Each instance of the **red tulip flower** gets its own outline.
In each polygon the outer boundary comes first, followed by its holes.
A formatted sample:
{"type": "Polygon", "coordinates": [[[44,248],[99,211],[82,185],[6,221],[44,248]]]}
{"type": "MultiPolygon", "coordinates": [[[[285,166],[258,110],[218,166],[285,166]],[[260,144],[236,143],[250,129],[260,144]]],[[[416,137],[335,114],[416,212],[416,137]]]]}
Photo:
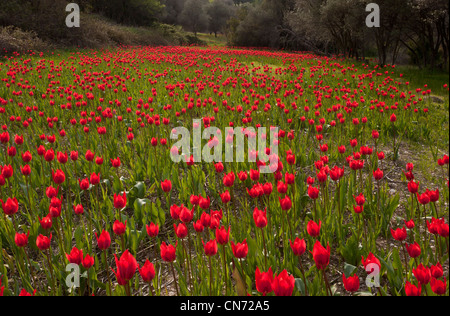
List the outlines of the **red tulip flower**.
{"type": "Polygon", "coordinates": [[[119,222],[121,221],[116,220],[113,225],[113,230],[116,235],[120,236],[125,234],[126,232],[126,227],[127,221],[124,222],[126,223],[119,222]]]}
{"type": "Polygon", "coordinates": [[[425,265],[421,264],[416,268],[413,268],[412,271],[414,275],[421,285],[426,285],[430,282],[431,276],[431,272],[429,268],[424,266],[425,265]]]}
{"type": "Polygon", "coordinates": [[[12,198],[14,199],[8,198],[6,202],[6,203],[2,200],[0,198],[0,202],[1,202],[4,214],[11,216],[17,213],[19,208],[19,206],[17,198],[12,198]]]}
{"type": "Polygon", "coordinates": [[[209,241],[205,244],[202,239],[202,242],[204,247],[204,251],[206,256],[211,257],[216,255],[218,251],[218,247],[217,242],[216,240],[211,240],[209,241]]]}
{"type": "Polygon", "coordinates": [[[38,236],[36,242],[36,246],[42,251],[46,250],[50,248],[51,238],[52,238],[52,234],[51,233],[49,237],[41,235],[38,236]]]}
{"type": "Polygon", "coordinates": [[[172,189],[172,184],[170,180],[163,180],[165,181],[161,182],[161,187],[163,191],[163,192],[167,193],[171,191],[172,189]]]}
{"type": "Polygon", "coordinates": [[[40,221],[41,226],[44,230],[48,230],[51,229],[52,225],[52,217],[49,215],[45,217],[41,220],[38,216],[39,223],[40,221]]]}
{"type": "Polygon", "coordinates": [[[146,261],[143,267],[142,268],[138,266],[138,270],[144,282],[149,283],[154,279],[156,274],[154,266],[149,260],[146,260],[146,261]]]}
{"type": "Polygon", "coordinates": [[[306,243],[304,239],[295,238],[294,243],[290,240],[290,246],[295,256],[302,256],[306,251],[306,243]]]}
{"type": "Polygon", "coordinates": [[[192,221],[194,216],[194,208],[191,209],[193,210],[190,210],[187,208],[183,206],[179,209],[181,209],[179,213],[179,219],[184,223],[188,223],[192,221]]]}
{"type": "Polygon", "coordinates": [[[176,258],[176,249],[178,241],[175,245],[176,246],[170,245],[168,245],[164,242],[163,241],[160,247],[160,251],[162,260],[166,262],[173,262],[176,258]]]}
{"type": "Polygon", "coordinates": [[[188,233],[188,231],[187,226],[183,223],[181,223],[177,226],[178,225],[174,224],[174,230],[176,235],[179,239],[183,239],[183,238],[187,237],[188,233]]]}
{"type": "Polygon", "coordinates": [[[286,197],[282,199],[280,197],[279,200],[282,210],[287,211],[291,209],[292,207],[292,202],[291,200],[288,196],[284,196],[286,197]]]}
{"type": "Polygon", "coordinates": [[[153,224],[155,223],[150,223],[150,225],[146,225],[146,227],[147,233],[150,238],[154,238],[158,236],[159,232],[159,225],[153,224]]]}
{"type": "Polygon", "coordinates": [[[118,195],[114,194],[114,203],[113,203],[115,208],[120,210],[126,207],[127,201],[126,192],[124,192],[123,195],[118,195]]]}
{"type": "Polygon", "coordinates": [[[66,257],[69,262],[69,263],[79,265],[82,263],[83,259],[83,251],[78,249],[75,246],[71,251],[71,253],[70,254],[66,254],[66,257]]]}
{"type": "Polygon", "coordinates": [[[225,245],[229,242],[230,232],[231,226],[230,228],[229,226],[227,231],[223,225],[220,229],[218,227],[216,230],[216,239],[219,245],[225,245]]]}
{"type": "Polygon", "coordinates": [[[405,290],[406,296],[411,297],[420,297],[421,295],[421,285],[416,286],[407,281],[405,285],[405,290]]]}
{"type": "Polygon", "coordinates": [[[295,284],[295,278],[291,275],[288,274],[287,270],[283,270],[279,275],[274,274],[272,286],[274,292],[276,296],[292,296],[295,284]]]}
{"type": "Polygon", "coordinates": [[[27,234],[24,234],[16,233],[15,238],[15,243],[17,246],[17,247],[21,248],[25,247],[28,243],[28,240],[30,232],[29,233],[29,230],[27,234]]]}
{"type": "Polygon", "coordinates": [[[376,180],[378,181],[382,179],[384,175],[382,170],[378,168],[376,171],[373,171],[373,175],[375,179],[376,180]]]}
{"type": "Polygon", "coordinates": [[[414,243],[410,245],[406,244],[405,246],[410,257],[413,258],[418,258],[421,254],[421,249],[418,243],[416,242],[414,242],[414,243]]]}
{"type": "Polygon", "coordinates": [[[312,253],[316,266],[319,270],[323,270],[328,266],[330,258],[331,251],[329,245],[327,245],[327,248],[324,248],[319,241],[316,241],[312,253]]]}
{"type": "Polygon", "coordinates": [[[238,259],[242,259],[246,257],[248,254],[248,245],[246,239],[241,243],[236,243],[235,245],[233,241],[231,241],[231,246],[234,257],[238,259]]]}
{"type": "Polygon", "coordinates": [[[199,199],[199,204],[200,208],[204,210],[208,210],[210,207],[210,197],[205,198],[204,199],[201,195],[199,199]]]}
{"type": "Polygon", "coordinates": [[[434,278],[431,278],[430,285],[433,292],[438,295],[445,295],[447,291],[447,281],[445,277],[444,280],[445,281],[438,280],[434,278]]]}
{"type": "Polygon", "coordinates": [[[228,190],[226,191],[220,195],[221,199],[223,204],[228,204],[230,202],[231,198],[231,196],[228,190]]]}
{"type": "Polygon", "coordinates": [[[88,270],[94,265],[94,257],[92,257],[88,254],[86,254],[86,255],[82,262],[83,267],[88,270]]]}
{"type": "Polygon", "coordinates": [[[269,268],[268,272],[261,272],[257,266],[255,274],[256,287],[257,291],[261,293],[265,296],[273,291],[273,273],[271,268],[269,268]]]}
{"type": "Polygon", "coordinates": [[[398,241],[402,241],[406,240],[407,236],[407,232],[405,227],[404,227],[401,229],[399,228],[394,231],[391,227],[391,233],[393,238],[398,241]]]}
{"type": "Polygon", "coordinates": [[[320,235],[320,231],[322,222],[321,223],[320,219],[318,224],[312,220],[310,220],[307,225],[307,231],[310,236],[314,238],[319,236],[320,235]]]}
{"type": "Polygon", "coordinates": [[[267,216],[267,210],[263,211],[256,208],[255,208],[253,213],[253,217],[256,227],[261,228],[262,228],[266,227],[268,223],[267,216]]]}
{"type": "Polygon", "coordinates": [[[314,200],[318,198],[319,196],[319,188],[314,187],[310,185],[308,188],[308,196],[312,199],[314,200]]]}
{"type": "Polygon", "coordinates": [[[344,273],[342,278],[344,286],[346,290],[347,291],[353,293],[358,291],[360,286],[360,281],[358,276],[357,275],[347,278],[344,273]]]}
{"type": "Polygon", "coordinates": [[[59,185],[65,182],[66,177],[65,176],[64,172],[61,170],[57,170],[55,173],[52,169],[52,177],[55,184],[59,185]]]}
{"type": "Polygon", "coordinates": [[[110,235],[106,230],[105,232],[104,229],[98,238],[97,233],[95,233],[95,234],[98,244],[99,249],[103,250],[107,250],[110,246],[111,244],[111,240],[110,235]]]}
{"type": "Polygon", "coordinates": [[[84,209],[82,205],[80,204],[75,206],[73,206],[74,211],[76,215],[82,215],[84,213],[84,209]]]}
{"type": "Polygon", "coordinates": [[[132,279],[138,267],[137,261],[136,260],[131,253],[127,250],[126,250],[118,260],[116,253],[115,255],[114,253],[116,263],[117,271],[116,273],[113,269],[113,271],[115,274],[120,285],[124,285],[123,282],[127,283],[129,281],[132,279]]]}
{"type": "Polygon", "coordinates": [[[438,279],[442,277],[444,273],[442,265],[439,262],[435,265],[430,267],[431,274],[433,278],[438,279]]]}

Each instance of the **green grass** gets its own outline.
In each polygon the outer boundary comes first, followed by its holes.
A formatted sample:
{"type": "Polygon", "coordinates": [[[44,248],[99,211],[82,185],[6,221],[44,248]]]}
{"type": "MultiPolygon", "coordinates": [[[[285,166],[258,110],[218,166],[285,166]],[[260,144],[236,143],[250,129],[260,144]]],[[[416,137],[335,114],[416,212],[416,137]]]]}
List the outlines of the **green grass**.
{"type": "Polygon", "coordinates": [[[441,70],[420,69],[415,66],[397,66],[396,69],[397,73],[403,74],[403,78],[404,82],[409,81],[414,89],[419,88],[423,89],[426,84],[429,90],[430,88],[433,94],[441,96],[448,96],[448,90],[442,86],[445,84],[449,84],[449,72],[441,70]]]}
{"type": "Polygon", "coordinates": [[[218,34],[216,38],[213,34],[199,33],[198,32],[197,37],[204,42],[209,46],[225,47],[227,44],[227,40],[226,36],[222,34],[218,34]]]}

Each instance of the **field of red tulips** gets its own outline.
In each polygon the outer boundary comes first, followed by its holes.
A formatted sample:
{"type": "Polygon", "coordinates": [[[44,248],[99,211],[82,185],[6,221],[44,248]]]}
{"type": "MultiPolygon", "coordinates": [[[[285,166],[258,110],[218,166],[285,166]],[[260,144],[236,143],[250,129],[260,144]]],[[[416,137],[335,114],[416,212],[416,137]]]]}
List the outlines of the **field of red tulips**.
{"type": "MultiPolygon", "coordinates": [[[[380,67],[350,60],[296,53],[220,48],[188,47],[125,47],[109,50],[14,55],[0,59],[0,296],[423,296],[448,295],[449,239],[449,161],[448,152],[449,112],[448,81],[434,90],[413,85],[394,66],[380,67]],[[201,146],[203,153],[234,145],[234,133],[225,133],[227,128],[243,131],[264,127],[277,134],[263,137],[267,142],[261,151],[245,150],[245,160],[226,161],[223,152],[212,162],[195,159],[193,152],[201,146]],[[204,136],[179,163],[172,158],[182,152],[173,131],[180,126],[192,132],[214,127],[218,134],[204,136]],[[259,172],[267,164],[261,156],[271,156],[270,173],[259,172]]],[[[249,131],[245,139],[246,145],[257,136],[249,131]]]]}

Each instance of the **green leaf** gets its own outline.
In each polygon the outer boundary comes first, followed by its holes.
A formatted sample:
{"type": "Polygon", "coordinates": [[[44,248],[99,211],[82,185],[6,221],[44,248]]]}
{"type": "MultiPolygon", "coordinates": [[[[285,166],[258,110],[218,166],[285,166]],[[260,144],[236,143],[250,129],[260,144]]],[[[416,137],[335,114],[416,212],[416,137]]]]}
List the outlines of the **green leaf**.
{"type": "Polygon", "coordinates": [[[306,291],[305,290],[305,285],[302,279],[298,278],[296,278],[295,281],[295,288],[303,295],[305,295],[306,291]]]}
{"type": "Polygon", "coordinates": [[[344,265],[344,274],[346,278],[347,278],[353,275],[354,272],[356,271],[357,267],[353,265],[349,264],[345,262],[344,265]]]}

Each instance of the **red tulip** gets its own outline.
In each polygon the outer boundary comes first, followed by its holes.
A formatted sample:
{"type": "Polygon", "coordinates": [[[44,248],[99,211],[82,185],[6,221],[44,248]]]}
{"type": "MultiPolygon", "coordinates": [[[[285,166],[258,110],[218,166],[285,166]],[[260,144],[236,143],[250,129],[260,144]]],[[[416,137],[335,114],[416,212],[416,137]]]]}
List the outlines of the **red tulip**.
{"type": "Polygon", "coordinates": [[[121,164],[120,158],[116,158],[118,159],[111,159],[111,163],[112,167],[117,168],[119,168],[121,164]]]}
{"type": "Polygon", "coordinates": [[[235,179],[235,175],[232,171],[231,173],[225,175],[223,179],[223,185],[226,187],[232,187],[234,184],[235,179]]]}
{"type": "Polygon", "coordinates": [[[87,179],[82,179],[84,180],[79,180],[79,185],[81,190],[84,191],[89,189],[90,185],[89,180],[87,179]]]}
{"type": "Polygon", "coordinates": [[[87,150],[86,154],[85,155],[85,159],[90,162],[92,162],[93,161],[95,157],[95,153],[91,152],[93,151],[87,150]]]}
{"type": "Polygon", "coordinates": [[[49,215],[45,217],[41,220],[38,216],[39,223],[40,221],[41,227],[45,230],[49,230],[52,226],[52,217],[49,215]]]}
{"type": "Polygon", "coordinates": [[[319,236],[320,235],[320,231],[322,222],[321,223],[320,219],[318,224],[312,220],[310,220],[307,225],[307,231],[310,236],[314,238],[319,236]]]}
{"type": "Polygon", "coordinates": [[[413,219],[409,220],[411,221],[406,221],[406,220],[404,221],[407,228],[411,230],[415,228],[415,224],[413,219]]]}
{"type": "Polygon", "coordinates": [[[154,267],[154,265],[148,260],[147,259],[143,267],[142,268],[138,266],[139,273],[141,276],[144,282],[149,283],[153,280],[156,274],[154,267]]]}
{"type": "Polygon", "coordinates": [[[291,240],[290,241],[290,246],[295,256],[301,256],[305,253],[306,249],[306,243],[304,239],[302,239],[296,238],[293,244],[291,240]]]}
{"type": "Polygon", "coordinates": [[[256,287],[257,291],[261,293],[265,296],[273,291],[273,273],[271,268],[269,268],[268,272],[261,272],[257,266],[255,274],[256,287]]]}
{"type": "Polygon", "coordinates": [[[429,195],[425,192],[426,193],[420,194],[416,193],[418,201],[420,204],[425,205],[429,203],[430,203],[430,199],[429,195]]]}
{"type": "Polygon", "coordinates": [[[0,201],[2,205],[3,211],[6,215],[11,216],[17,213],[19,208],[18,200],[16,198],[10,199],[12,198],[8,198],[6,202],[6,203],[2,200],[0,198],[0,201]]]}
{"type": "Polygon", "coordinates": [[[172,218],[172,219],[177,220],[179,219],[179,214],[180,216],[181,209],[180,207],[176,205],[172,205],[170,208],[170,214],[172,218]]]}
{"type": "Polygon", "coordinates": [[[121,221],[116,220],[113,225],[113,230],[116,235],[120,236],[125,234],[126,232],[126,225],[127,221],[124,222],[126,223],[119,222],[121,221]]]}
{"type": "Polygon", "coordinates": [[[292,207],[292,203],[291,199],[287,196],[286,195],[284,199],[279,198],[279,200],[282,210],[286,211],[291,209],[292,207]]]}
{"type": "Polygon", "coordinates": [[[123,192],[123,195],[118,195],[114,194],[114,203],[113,203],[115,208],[120,210],[126,207],[127,201],[126,192],[123,192]]]}
{"type": "Polygon", "coordinates": [[[415,194],[418,192],[419,187],[419,183],[413,182],[415,181],[410,181],[408,184],[408,189],[410,193],[415,194]]]}
{"type": "Polygon", "coordinates": [[[376,180],[378,181],[382,179],[384,175],[382,170],[378,168],[376,171],[373,171],[373,175],[375,179],[376,180]]]}
{"type": "Polygon", "coordinates": [[[170,180],[163,180],[165,181],[161,182],[161,187],[163,191],[163,192],[167,193],[171,191],[172,189],[172,184],[170,180]]]}
{"type": "Polygon", "coordinates": [[[37,238],[36,242],[36,246],[42,251],[46,250],[50,248],[50,244],[52,236],[52,234],[51,233],[49,237],[43,236],[41,233],[37,238]]]}
{"type": "Polygon", "coordinates": [[[391,233],[393,238],[398,241],[404,241],[407,237],[407,232],[405,227],[404,227],[401,229],[399,228],[394,231],[391,227],[391,233]]]}
{"type": "Polygon", "coordinates": [[[61,170],[57,170],[55,173],[52,169],[52,177],[55,184],[59,185],[65,182],[66,177],[65,176],[64,172],[61,170]]]}
{"type": "Polygon", "coordinates": [[[410,257],[413,258],[418,258],[421,254],[421,249],[418,243],[417,242],[413,242],[415,243],[410,245],[406,244],[405,246],[410,257]]]}
{"type": "Polygon", "coordinates": [[[73,206],[73,207],[75,214],[80,215],[82,215],[84,213],[84,209],[82,205],[75,205],[77,206],[73,206]]]}
{"type": "Polygon", "coordinates": [[[27,176],[29,176],[31,173],[31,169],[29,165],[25,165],[24,167],[21,166],[20,168],[22,175],[27,176]]]}
{"type": "Polygon", "coordinates": [[[176,258],[176,252],[177,242],[175,246],[171,245],[168,245],[164,242],[163,241],[160,247],[161,257],[163,261],[168,262],[173,262],[176,258]]]}
{"type": "Polygon", "coordinates": [[[263,211],[256,208],[255,208],[253,213],[253,217],[256,227],[261,228],[262,228],[266,227],[268,222],[267,219],[267,210],[263,211]]]}
{"type": "Polygon", "coordinates": [[[328,266],[330,258],[331,251],[329,245],[327,245],[327,248],[324,248],[319,241],[316,241],[312,253],[316,266],[319,270],[323,270],[328,266]]]}
{"type": "Polygon", "coordinates": [[[430,282],[431,276],[431,272],[429,268],[424,266],[425,265],[421,264],[415,269],[413,267],[412,271],[414,275],[421,285],[426,285],[430,282]]]}
{"type": "Polygon", "coordinates": [[[120,285],[124,285],[123,282],[127,283],[129,281],[132,279],[138,267],[137,261],[136,260],[127,249],[118,260],[116,253],[115,255],[114,253],[116,263],[117,271],[116,273],[113,269],[113,271],[115,274],[120,285]]]}
{"type": "Polygon", "coordinates": [[[6,165],[2,167],[0,165],[1,173],[1,174],[4,179],[8,179],[12,177],[14,173],[14,170],[12,166],[10,165],[6,165]]]}
{"type": "Polygon", "coordinates": [[[209,241],[205,244],[202,239],[202,241],[204,248],[205,255],[209,257],[216,255],[218,251],[218,247],[217,242],[216,240],[211,240],[209,241]]]}
{"type": "Polygon", "coordinates": [[[158,236],[159,232],[159,225],[153,224],[155,223],[150,223],[150,225],[146,225],[146,227],[147,233],[150,238],[154,238],[158,236]]]}
{"type": "Polygon", "coordinates": [[[95,186],[96,185],[100,183],[100,173],[97,174],[93,173],[92,173],[90,177],[90,183],[95,186]]]}
{"type": "Polygon", "coordinates": [[[447,281],[445,277],[444,280],[445,281],[438,280],[434,278],[431,278],[430,285],[433,292],[438,295],[442,295],[446,294],[447,290],[447,281]]]}
{"type": "Polygon", "coordinates": [[[308,188],[308,195],[311,199],[316,200],[314,199],[318,199],[319,195],[319,188],[312,187],[311,184],[308,188]]]}
{"type": "Polygon", "coordinates": [[[348,278],[343,273],[342,280],[343,278],[343,283],[346,290],[346,291],[351,292],[353,293],[358,291],[360,286],[360,281],[358,276],[356,275],[353,276],[348,278]]]}
{"type": "Polygon", "coordinates": [[[98,244],[99,249],[104,250],[108,249],[109,248],[111,244],[111,240],[110,235],[108,232],[103,230],[99,237],[98,237],[96,232],[95,234],[98,244]]]}
{"type": "Polygon", "coordinates": [[[209,197],[205,198],[204,199],[201,195],[199,199],[199,204],[200,208],[204,210],[208,210],[210,207],[210,199],[209,197]]]}
{"type": "Polygon", "coordinates": [[[228,190],[226,191],[220,195],[221,199],[223,204],[228,204],[230,202],[231,198],[229,191],[228,190]]]}
{"type": "Polygon", "coordinates": [[[360,206],[364,205],[365,203],[365,198],[363,194],[362,193],[357,196],[353,196],[357,205],[360,206]]]}
{"type": "Polygon", "coordinates": [[[246,181],[248,177],[248,176],[247,172],[243,171],[241,171],[238,175],[239,180],[242,182],[246,181]]]}
{"type": "Polygon", "coordinates": [[[174,225],[174,229],[175,233],[179,239],[183,239],[183,238],[187,237],[188,233],[188,231],[187,226],[183,223],[181,223],[177,226],[176,224],[172,224],[174,225]]]}
{"type": "Polygon", "coordinates": [[[202,233],[204,231],[204,227],[201,220],[199,220],[193,223],[194,230],[198,233],[202,233]]]}
{"type": "Polygon", "coordinates": [[[216,230],[216,239],[219,245],[225,245],[228,243],[230,235],[230,231],[231,227],[230,228],[229,226],[227,231],[223,225],[220,229],[218,227],[216,230]]]}
{"type": "Polygon", "coordinates": [[[86,255],[82,262],[83,267],[88,270],[94,265],[94,257],[92,257],[88,254],[86,254],[86,255]]]}
{"type": "Polygon", "coordinates": [[[71,252],[70,254],[66,254],[66,257],[69,262],[69,263],[79,265],[82,263],[83,259],[83,252],[75,247],[71,250],[71,252]]]}
{"type": "Polygon", "coordinates": [[[194,216],[194,208],[191,209],[193,210],[190,210],[187,208],[183,206],[182,205],[179,215],[179,219],[184,223],[188,223],[192,221],[194,216]]]}
{"type": "Polygon", "coordinates": [[[32,294],[29,293],[24,289],[23,288],[19,294],[19,297],[30,297],[35,296],[36,290],[34,290],[32,294]]]}
{"type": "Polygon", "coordinates": [[[68,160],[68,158],[69,158],[67,153],[58,152],[57,154],[57,158],[58,162],[62,164],[66,164],[68,160]]]}
{"type": "Polygon", "coordinates": [[[432,277],[438,279],[442,277],[443,275],[444,274],[442,265],[438,262],[435,266],[431,266],[430,269],[432,277]]]}
{"type": "Polygon", "coordinates": [[[273,278],[272,288],[276,296],[292,296],[295,284],[295,278],[291,275],[288,274],[287,270],[283,270],[277,277],[276,273],[273,278]]]}
{"type": "Polygon", "coordinates": [[[16,233],[15,238],[15,243],[17,246],[17,247],[21,248],[25,247],[28,243],[29,233],[30,235],[29,230],[27,234],[24,234],[16,233]]]}
{"type": "Polygon", "coordinates": [[[407,280],[405,287],[405,292],[408,297],[417,297],[421,296],[421,285],[416,286],[412,284],[408,281],[407,280]]]}
{"type": "Polygon", "coordinates": [[[248,253],[248,245],[246,239],[241,243],[234,244],[233,240],[232,242],[231,240],[231,246],[234,257],[238,259],[241,259],[246,257],[248,253]]]}

